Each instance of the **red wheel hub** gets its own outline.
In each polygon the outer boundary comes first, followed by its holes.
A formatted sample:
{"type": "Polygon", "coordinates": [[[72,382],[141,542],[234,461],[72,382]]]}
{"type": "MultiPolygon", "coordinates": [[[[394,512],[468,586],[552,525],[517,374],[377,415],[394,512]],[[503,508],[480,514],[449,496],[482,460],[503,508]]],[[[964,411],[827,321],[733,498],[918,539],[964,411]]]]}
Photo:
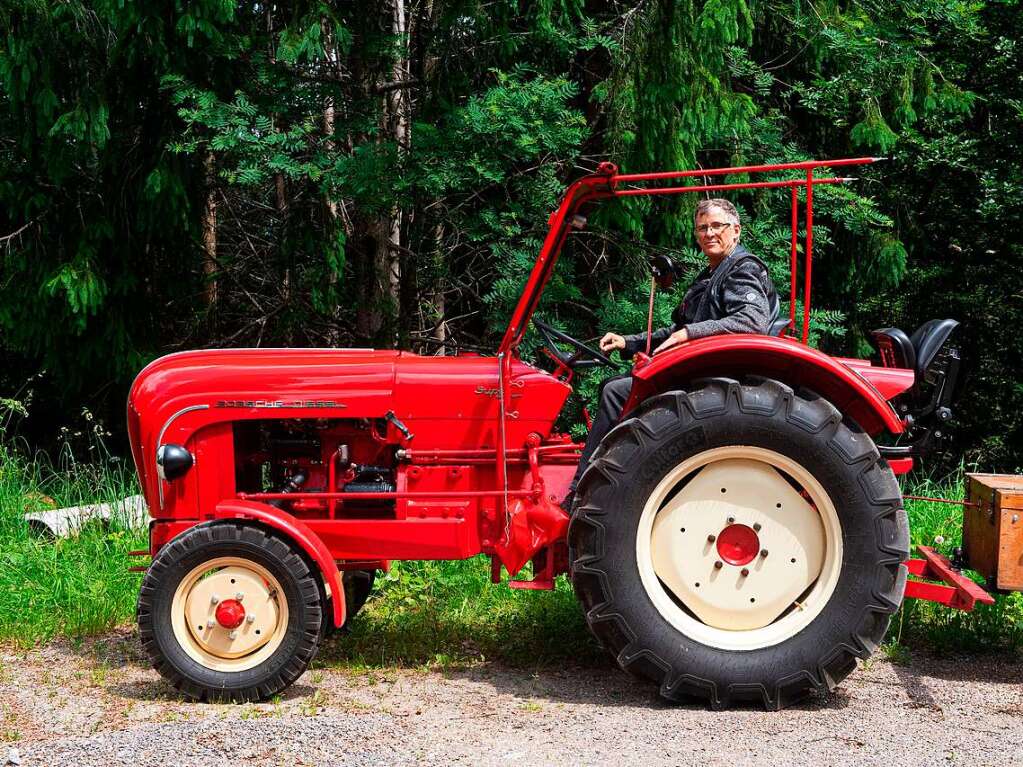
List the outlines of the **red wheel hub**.
{"type": "Polygon", "coordinates": [[[724,528],[717,537],[717,551],[722,560],[732,565],[739,566],[747,564],[755,558],[760,549],[759,539],[756,532],[750,527],[742,524],[731,524],[724,528]]]}
{"type": "Polygon", "coordinates": [[[229,629],[234,629],[241,625],[245,618],[245,610],[241,602],[234,599],[228,599],[221,602],[216,608],[215,615],[217,622],[223,627],[229,629]]]}

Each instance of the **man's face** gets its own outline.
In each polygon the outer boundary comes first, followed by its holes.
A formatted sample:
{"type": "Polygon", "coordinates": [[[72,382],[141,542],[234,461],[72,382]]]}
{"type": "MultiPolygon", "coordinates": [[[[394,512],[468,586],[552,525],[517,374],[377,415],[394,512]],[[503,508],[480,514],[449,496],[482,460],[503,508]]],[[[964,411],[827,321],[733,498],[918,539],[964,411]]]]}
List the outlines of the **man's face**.
{"type": "Polygon", "coordinates": [[[741,225],[731,223],[726,212],[716,207],[712,207],[708,210],[698,215],[696,221],[696,233],[699,246],[709,260],[715,261],[729,254],[733,249],[739,237],[741,225]]]}

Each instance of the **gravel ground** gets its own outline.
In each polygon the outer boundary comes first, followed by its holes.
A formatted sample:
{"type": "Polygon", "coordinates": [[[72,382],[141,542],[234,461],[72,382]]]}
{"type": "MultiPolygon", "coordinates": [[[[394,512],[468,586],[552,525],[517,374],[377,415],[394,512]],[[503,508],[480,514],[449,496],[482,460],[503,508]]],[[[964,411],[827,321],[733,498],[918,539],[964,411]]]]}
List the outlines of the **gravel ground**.
{"type": "Polygon", "coordinates": [[[1023,659],[1017,656],[915,657],[898,666],[879,656],[864,664],[830,697],[774,714],[750,709],[715,713],[698,706],[670,706],[658,700],[650,687],[612,668],[520,670],[485,663],[455,670],[313,668],[275,702],[252,705],[186,704],[147,666],[133,634],[126,629],[77,645],[59,642],[26,652],[0,648],[0,736],[8,749],[8,762],[26,765],[147,765],[201,767],[208,765],[559,765],[602,764],[677,765],[917,764],[1018,765],[1023,761],[1023,659]]]}

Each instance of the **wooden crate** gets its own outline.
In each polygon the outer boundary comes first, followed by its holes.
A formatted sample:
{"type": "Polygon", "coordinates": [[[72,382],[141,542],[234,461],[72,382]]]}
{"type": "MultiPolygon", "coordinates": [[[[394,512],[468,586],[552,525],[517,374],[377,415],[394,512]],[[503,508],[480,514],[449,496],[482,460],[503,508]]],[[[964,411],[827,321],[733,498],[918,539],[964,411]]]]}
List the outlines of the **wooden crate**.
{"type": "Polygon", "coordinates": [[[1023,475],[968,474],[968,500],[977,505],[965,507],[963,535],[964,550],[969,567],[985,576],[989,584],[1000,590],[1023,591],[1023,475]]]}

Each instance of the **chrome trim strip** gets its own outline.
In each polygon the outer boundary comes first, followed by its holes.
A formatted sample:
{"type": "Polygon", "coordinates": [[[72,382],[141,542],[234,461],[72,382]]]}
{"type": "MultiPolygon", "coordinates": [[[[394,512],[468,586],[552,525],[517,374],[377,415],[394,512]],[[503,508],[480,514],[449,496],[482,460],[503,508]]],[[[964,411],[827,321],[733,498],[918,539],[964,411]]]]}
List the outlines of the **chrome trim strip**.
{"type": "MultiPolygon", "coordinates": [[[[174,420],[182,415],[192,411],[209,409],[209,404],[201,404],[186,407],[173,414],[164,424],[159,434],[156,449],[158,451],[163,442],[164,435],[174,420]]],[[[164,498],[163,485],[166,480],[159,477],[159,472],[157,472],[158,480],[158,486],[159,508],[162,512],[164,505],[164,498]]]]}

